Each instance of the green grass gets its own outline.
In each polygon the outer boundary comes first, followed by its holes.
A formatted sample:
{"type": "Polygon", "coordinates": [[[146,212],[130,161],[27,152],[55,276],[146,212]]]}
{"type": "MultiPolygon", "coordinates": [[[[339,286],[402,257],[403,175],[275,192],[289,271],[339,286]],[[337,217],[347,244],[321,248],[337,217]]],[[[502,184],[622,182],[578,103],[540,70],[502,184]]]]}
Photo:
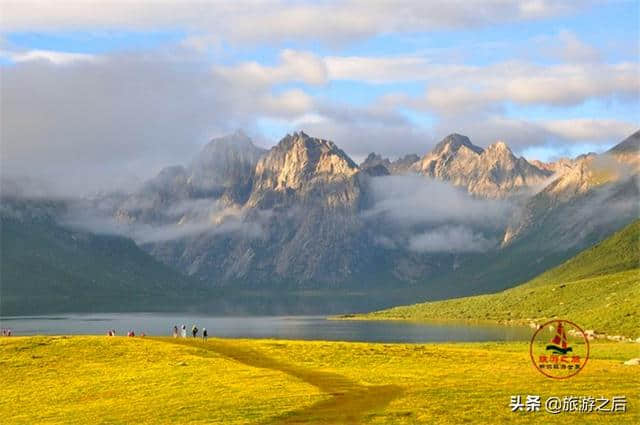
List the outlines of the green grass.
{"type": "Polygon", "coordinates": [[[640,345],[633,343],[594,343],[591,358],[584,371],[571,379],[561,382],[544,377],[530,365],[527,343],[387,344],[269,340],[229,340],[213,339],[207,342],[161,338],[96,337],[50,337],[0,338],[0,416],[3,424],[285,424],[302,423],[325,424],[459,424],[463,423],[520,424],[530,423],[633,424],[640,422],[640,367],[622,365],[623,360],[640,355],[640,345]],[[628,400],[628,412],[624,414],[534,413],[512,413],[508,406],[510,395],[551,396],[604,396],[625,395],[628,400]]]}
{"type": "Polygon", "coordinates": [[[631,224],[604,241],[585,251],[559,266],[544,273],[525,284],[494,294],[469,297],[397,307],[354,317],[360,319],[440,320],[445,319],[482,320],[517,322],[541,322],[557,317],[572,320],[586,329],[591,329],[601,333],[621,335],[634,338],[640,337],[640,249],[639,245],[640,231],[640,219],[631,224]]]}
{"type": "Polygon", "coordinates": [[[586,250],[571,259],[531,280],[529,284],[536,285],[553,284],[557,282],[574,281],[586,278],[606,275],[640,268],[640,220],[637,220],[605,240],[586,250]]]}

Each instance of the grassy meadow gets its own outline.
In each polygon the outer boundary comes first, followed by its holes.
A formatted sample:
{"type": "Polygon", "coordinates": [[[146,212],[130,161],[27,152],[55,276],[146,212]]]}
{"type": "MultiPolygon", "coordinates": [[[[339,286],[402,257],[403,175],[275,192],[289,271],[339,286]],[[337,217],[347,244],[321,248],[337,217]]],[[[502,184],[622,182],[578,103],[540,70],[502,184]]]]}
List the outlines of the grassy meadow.
{"type": "Polygon", "coordinates": [[[386,344],[308,341],[211,339],[207,342],[167,338],[85,337],[0,337],[0,417],[3,424],[282,424],[392,424],[531,423],[640,424],[640,366],[623,366],[623,361],[640,355],[640,344],[595,342],[592,346],[591,358],[584,371],[569,380],[559,381],[544,377],[530,364],[527,342],[432,344],[386,344]],[[543,396],[628,396],[628,412],[623,414],[520,412],[512,413],[509,407],[510,396],[527,394],[543,396]]]}

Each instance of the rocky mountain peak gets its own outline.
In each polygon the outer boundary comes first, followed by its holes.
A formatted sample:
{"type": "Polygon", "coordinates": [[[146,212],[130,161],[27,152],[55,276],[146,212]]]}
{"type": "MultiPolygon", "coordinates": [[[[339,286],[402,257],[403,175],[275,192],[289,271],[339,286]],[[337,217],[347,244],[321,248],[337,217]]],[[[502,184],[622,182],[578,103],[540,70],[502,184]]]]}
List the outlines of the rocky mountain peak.
{"type": "Polygon", "coordinates": [[[384,158],[380,155],[372,151],[366,158],[359,166],[362,171],[369,175],[374,177],[379,176],[390,175],[390,169],[391,163],[388,158],[384,158]]]}
{"type": "Polygon", "coordinates": [[[408,154],[391,162],[388,158],[384,158],[380,155],[372,151],[360,165],[360,169],[367,174],[371,176],[400,175],[406,174],[411,171],[411,167],[421,158],[415,154],[408,154]]]}
{"type": "Polygon", "coordinates": [[[626,139],[609,150],[605,153],[613,158],[625,167],[629,167],[636,173],[640,172],[640,129],[626,139]]]}
{"type": "Polygon", "coordinates": [[[251,183],[254,167],[258,160],[266,151],[254,145],[251,139],[240,129],[233,133],[219,138],[212,139],[193,160],[188,170],[190,174],[189,183],[195,190],[203,193],[218,196],[223,192],[227,193],[234,202],[241,202],[247,198],[251,183]]]}
{"type": "Polygon", "coordinates": [[[211,139],[207,145],[203,148],[202,152],[205,153],[209,151],[213,151],[230,148],[234,149],[255,148],[251,139],[241,130],[239,129],[234,132],[223,136],[211,139]]]}
{"type": "Polygon", "coordinates": [[[383,159],[381,155],[374,153],[376,152],[371,152],[365,159],[363,163],[363,164],[367,163],[371,163],[375,161],[383,161],[383,159]]]}
{"type": "Polygon", "coordinates": [[[608,153],[615,154],[640,154],[640,129],[618,144],[609,150],[608,153]]]}
{"type": "Polygon", "coordinates": [[[469,138],[455,133],[446,137],[429,153],[413,165],[412,169],[418,173],[443,180],[449,181],[455,185],[466,187],[469,192],[479,196],[491,198],[501,198],[515,193],[519,188],[536,185],[548,177],[551,173],[533,166],[523,158],[516,158],[508,146],[500,140],[488,147],[486,151],[479,147],[472,144],[469,138]]]}
{"type": "Polygon", "coordinates": [[[511,150],[505,142],[499,140],[492,144],[488,146],[485,152],[488,153],[502,155],[513,155],[512,151],[511,150]]]}
{"type": "MultiPolygon", "coordinates": [[[[303,132],[297,132],[292,135],[287,135],[263,157],[258,162],[255,169],[254,182],[254,190],[251,196],[250,204],[260,203],[267,192],[281,192],[298,191],[300,196],[307,198],[307,194],[322,186],[327,190],[325,194],[330,198],[334,196],[330,192],[339,187],[343,183],[352,181],[354,176],[359,172],[359,168],[349,156],[332,142],[328,140],[311,137],[303,132]]],[[[345,192],[340,195],[350,199],[349,193],[345,192]]]]}
{"type": "Polygon", "coordinates": [[[358,167],[352,159],[343,151],[335,145],[332,141],[311,137],[301,131],[288,138],[283,139],[276,147],[275,150],[285,153],[283,167],[287,175],[302,177],[314,177],[320,175],[324,175],[328,177],[336,175],[345,175],[350,176],[354,174],[358,171],[358,167]]]}
{"type": "Polygon", "coordinates": [[[470,139],[466,136],[455,133],[452,133],[446,137],[435,146],[432,152],[440,154],[447,152],[456,152],[463,146],[478,154],[483,152],[482,148],[471,143],[470,139]]]}

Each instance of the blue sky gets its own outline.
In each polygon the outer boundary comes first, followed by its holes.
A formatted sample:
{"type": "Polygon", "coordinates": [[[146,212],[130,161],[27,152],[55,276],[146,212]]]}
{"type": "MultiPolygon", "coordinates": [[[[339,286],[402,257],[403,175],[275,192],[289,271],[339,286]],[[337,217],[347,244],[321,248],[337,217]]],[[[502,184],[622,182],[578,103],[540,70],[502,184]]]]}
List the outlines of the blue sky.
{"type": "Polygon", "coordinates": [[[85,149],[88,160],[105,160],[105,144],[116,143],[105,137],[87,139],[86,134],[108,134],[127,142],[126,158],[113,152],[113,162],[135,168],[150,158],[150,169],[176,160],[187,161],[209,138],[242,127],[265,147],[274,143],[286,133],[302,128],[310,134],[334,140],[357,160],[372,150],[394,158],[409,153],[423,154],[448,133],[461,132],[483,147],[499,139],[507,142],[516,153],[543,160],[607,149],[640,126],[639,76],[639,3],[635,1],[567,1],[533,0],[514,1],[480,0],[475,3],[403,0],[388,4],[357,0],[314,2],[275,0],[264,3],[244,1],[215,3],[167,2],[150,6],[148,2],[109,2],[93,8],[70,2],[42,6],[35,15],[29,1],[5,3],[0,45],[0,60],[6,92],[20,99],[20,90],[32,90],[27,94],[41,105],[64,104],[63,109],[30,107],[23,102],[8,111],[4,121],[36,120],[40,128],[27,130],[17,125],[7,130],[6,152],[22,164],[30,155],[48,157],[47,149],[85,149]],[[46,81],[51,75],[70,85],[62,92],[46,81]],[[85,117],[81,131],[76,123],[63,124],[78,114],[85,117]],[[45,135],[54,135],[65,142],[59,146],[45,135]],[[88,108],[83,96],[95,100],[88,108]],[[119,111],[130,109],[125,117],[119,111]]]}

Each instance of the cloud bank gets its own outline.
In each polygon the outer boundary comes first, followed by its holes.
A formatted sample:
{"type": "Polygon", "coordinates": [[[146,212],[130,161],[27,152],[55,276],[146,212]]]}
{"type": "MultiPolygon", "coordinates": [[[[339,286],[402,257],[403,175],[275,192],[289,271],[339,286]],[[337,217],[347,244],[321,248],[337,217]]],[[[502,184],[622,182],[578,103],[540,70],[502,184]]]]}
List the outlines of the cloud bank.
{"type": "Polygon", "coordinates": [[[209,41],[218,39],[236,43],[276,42],[291,40],[321,40],[325,42],[344,42],[391,32],[407,32],[476,28],[498,24],[534,20],[565,15],[588,7],[591,2],[580,2],[557,0],[476,0],[471,8],[466,2],[455,0],[432,0],[428,2],[401,0],[390,2],[373,2],[364,0],[330,1],[293,1],[282,0],[260,1],[242,1],[162,0],[154,2],[152,8],[145,2],[121,1],[103,2],[98,6],[92,1],[72,0],[56,3],[40,0],[4,0],[3,4],[2,29],[7,31],[42,30],[124,29],[147,30],[159,27],[189,29],[209,41]]]}
{"type": "Polygon", "coordinates": [[[506,225],[507,218],[515,207],[509,201],[477,199],[472,197],[464,191],[447,183],[420,176],[389,176],[372,178],[369,183],[372,196],[370,207],[363,212],[363,217],[374,222],[378,233],[375,238],[378,244],[386,248],[407,248],[416,252],[441,252],[454,253],[487,251],[498,246],[497,237],[506,225]]]}

